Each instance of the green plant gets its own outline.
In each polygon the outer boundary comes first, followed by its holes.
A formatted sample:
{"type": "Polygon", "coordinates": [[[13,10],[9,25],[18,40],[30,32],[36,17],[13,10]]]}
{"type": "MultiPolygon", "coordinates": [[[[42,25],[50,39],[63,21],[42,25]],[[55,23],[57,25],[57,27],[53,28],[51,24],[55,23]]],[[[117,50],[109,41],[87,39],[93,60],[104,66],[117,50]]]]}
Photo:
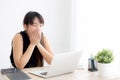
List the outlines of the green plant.
{"type": "Polygon", "coordinates": [[[102,51],[99,51],[95,57],[95,60],[100,63],[111,63],[112,62],[114,58],[113,57],[113,52],[111,50],[107,49],[103,49],[102,51]]]}

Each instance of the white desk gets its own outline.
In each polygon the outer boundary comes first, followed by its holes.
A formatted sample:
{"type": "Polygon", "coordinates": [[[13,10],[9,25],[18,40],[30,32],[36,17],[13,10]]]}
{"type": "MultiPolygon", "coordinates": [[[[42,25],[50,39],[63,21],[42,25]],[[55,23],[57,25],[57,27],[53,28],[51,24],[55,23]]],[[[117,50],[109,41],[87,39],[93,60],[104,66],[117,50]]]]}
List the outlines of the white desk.
{"type": "MultiPolygon", "coordinates": [[[[120,76],[114,76],[114,75],[110,77],[104,78],[98,76],[98,72],[90,72],[86,70],[76,70],[72,73],[58,76],[50,78],[45,79],[31,74],[28,73],[31,71],[42,69],[39,67],[35,68],[28,68],[21,70],[23,71],[34,80],[120,80],[120,76]]],[[[6,75],[5,77],[4,75],[5,79],[3,80],[7,79],[6,80],[10,80],[8,79],[7,78],[6,75]]]]}

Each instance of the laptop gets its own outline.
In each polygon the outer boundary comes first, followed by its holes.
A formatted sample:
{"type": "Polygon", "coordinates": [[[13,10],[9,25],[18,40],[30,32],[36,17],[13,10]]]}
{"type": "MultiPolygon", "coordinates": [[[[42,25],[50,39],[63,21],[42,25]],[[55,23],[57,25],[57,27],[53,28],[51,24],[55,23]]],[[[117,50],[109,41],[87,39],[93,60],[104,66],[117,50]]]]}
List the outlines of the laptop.
{"type": "Polygon", "coordinates": [[[56,54],[53,59],[50,66],[49,67],[42,70],[42,69],[35,71],[29,72],[32,74],[45,78],[47,78],[60,75],[69,73],[73,72],[76,68],[78,64],[79,60],[81,56],[81,51],[71,51],[73,52],[68,52],[56,54]]]}

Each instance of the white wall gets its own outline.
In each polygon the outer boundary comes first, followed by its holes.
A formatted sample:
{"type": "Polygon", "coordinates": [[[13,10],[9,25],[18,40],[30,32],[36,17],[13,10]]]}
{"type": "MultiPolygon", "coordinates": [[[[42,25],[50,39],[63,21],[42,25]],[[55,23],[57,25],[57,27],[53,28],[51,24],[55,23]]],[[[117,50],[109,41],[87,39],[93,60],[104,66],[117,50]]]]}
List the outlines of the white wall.
{"type": "Polygon", "coordinates": [[[89,59],[91,52],[94,55],[100,50],[104,48],[112,49],[114,53],[116,65],[115,66],[119,64],[120,60],[120,56],[119,58],[120,52],[120,18],[120,1],[118,0],[76,0],[76,12],[74,13],[76,18],[76,28],[74,28],[75,33],[73,38],[75,38],[75,44],[73,44],[71,45],[76,47],[74,48],[81,49],[83,52],[83,56],[81,62],[81,64],[84,64],[86,68],[87,67],[88,57],[89,59]]]}
{"type": "Polygon", "coordinates": [[[53,52],[57,53],[58,52],[62,52],[70,50],[70,8],[71,2],[68,0],[0,0],[0,35],[0,66],[1,68],[5,68],[10,66],[10,62],[9,58],[11,50],[11,42],[14,35],[18,32],[22,30],[23,30],[22,21],[25,14],[29,11],[36,11],[40,13],[44,17],[45,21],[44,32],[48,38],[51,44],[53,51],[53,52]]]}

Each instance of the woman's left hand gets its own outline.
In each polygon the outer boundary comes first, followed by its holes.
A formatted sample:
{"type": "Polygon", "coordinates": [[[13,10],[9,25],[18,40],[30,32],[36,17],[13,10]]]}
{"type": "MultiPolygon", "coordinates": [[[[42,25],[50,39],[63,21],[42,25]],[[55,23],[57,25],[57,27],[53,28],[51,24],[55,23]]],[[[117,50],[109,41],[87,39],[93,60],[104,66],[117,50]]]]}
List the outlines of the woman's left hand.
{"type": "Polygon", "coordinates": [[[38,41],[36,42],[40,43],[41,37],[41,30],[36,30],[36,36],[38,41]]]}

